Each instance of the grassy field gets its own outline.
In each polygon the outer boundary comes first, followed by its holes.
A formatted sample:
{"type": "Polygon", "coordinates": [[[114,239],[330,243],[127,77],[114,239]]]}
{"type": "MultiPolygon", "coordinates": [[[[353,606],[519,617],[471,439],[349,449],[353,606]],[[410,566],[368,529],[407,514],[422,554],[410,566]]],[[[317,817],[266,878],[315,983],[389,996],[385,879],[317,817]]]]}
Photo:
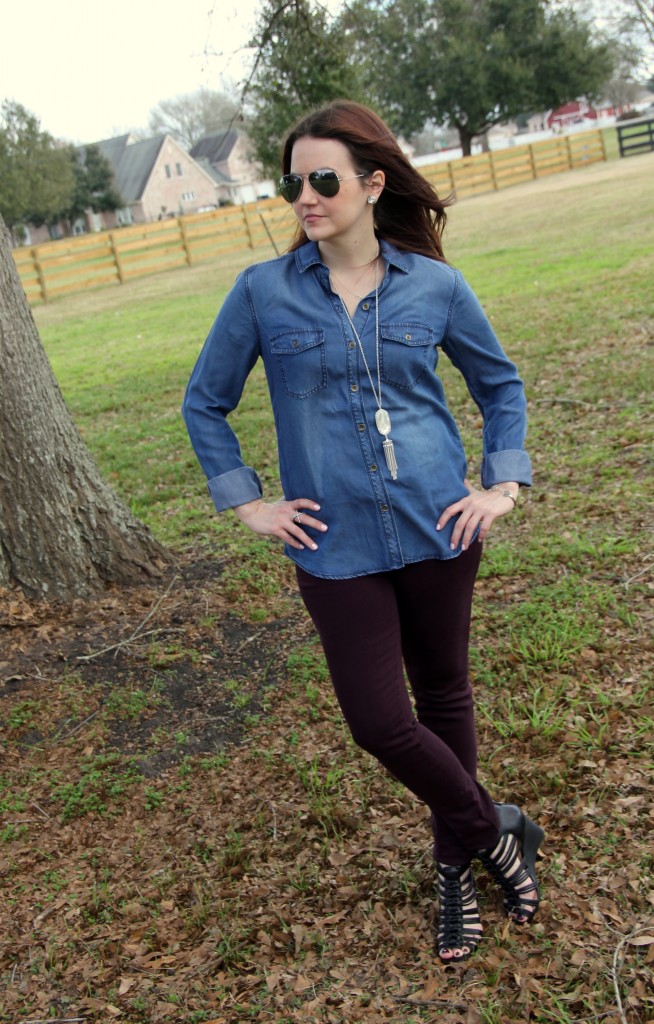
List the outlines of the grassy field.
{"type": "MultiPolygon", "coordinates": [[[[479,711],[481,775],[498,799],[516,799],[543,823],[548,836],[540,869],[545,898],[536,925],[526,932],[506,925],[490,888],[480,881],[486,938],[477,955],[460,969],[442,968],[433,953],[433,884],[426,813],[352,745],[339,720],[316,639],[293,592],[291,569],[275,546],[247,534],[230,513],[215,518],[178,412],[185,383],[215,313],[240,267],[207,265],[67,299],[36,310],[37,325],[73,415],[108,479],[156,535],[179,553],[178,580],[135,598],[110,595],[92,607],[49,615],[20,604],[9,615],[49,652],[6,694],[0,742],[8,763],[0,772],[0,846],[5,932],[0,949],[0,1021],[62,1019],[195,1022],[501,1024],[506,1022],[644,1024],[653,1020],[654,888],[652,882],[652,490],[654,291],[654,154],[609,163],[463,202],[451,210],[445,252],[471,282],[527,384],[535,487],[496,528],[486,549],[476,598],[472,664],[479,711]],[[208,725],[174,716],[173,687],[183,683],[239,721],[238,744],[203,742],[208,725]],[[147,615],[154,627],[166,612],[166,629],[99,662],[74,661],[66,651],[72,629],[93,651],[129,635],[147,615]],[[148,721],[158,724],[136,751],[148,721]]],[[[257,467],[270,497],[279,496],[274,433],[262,372],[255,370],[234,420],[248,462],[257,467]]],[[[444,369],[445,385],[476,474],[480,448],[480,420],[456,373],[444,369]]],[[[29,645],[16,643],[6,664],[30,657],[29,645]]]]}

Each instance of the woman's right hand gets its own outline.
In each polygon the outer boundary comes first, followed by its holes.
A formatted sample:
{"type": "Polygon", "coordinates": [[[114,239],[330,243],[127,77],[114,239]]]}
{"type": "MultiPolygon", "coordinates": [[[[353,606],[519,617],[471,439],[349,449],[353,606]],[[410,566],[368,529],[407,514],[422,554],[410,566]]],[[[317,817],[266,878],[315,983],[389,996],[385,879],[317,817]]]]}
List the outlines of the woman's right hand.
{"type": "Polygon", "coordinates": [[[302,550],[306,547],[316,551],[318,546],[305,531],[304,527],[326,532],[328,528],[326,524],[308,514],[305,510],[320,511],[320,506],[315,502],[308,499],[280,500],[274,503],[266,503],[261,498],[235,507],[234,511],[239,519],[258,535],[276,537],[298,550],[302,550]]]}

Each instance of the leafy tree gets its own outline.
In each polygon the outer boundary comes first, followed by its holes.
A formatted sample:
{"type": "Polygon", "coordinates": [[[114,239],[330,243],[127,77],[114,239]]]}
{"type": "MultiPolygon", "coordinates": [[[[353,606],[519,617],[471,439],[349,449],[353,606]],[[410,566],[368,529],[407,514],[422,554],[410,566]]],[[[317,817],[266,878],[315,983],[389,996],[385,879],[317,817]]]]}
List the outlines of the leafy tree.
{"type": "Polygon", "coordinates": [[[83,216],[89,210],[96,212],[120,209],[124,203],[113,182],[113,169],[110,161],[106,158],[97,145],[90,145],[79,149],[69,148],[69,154],[72,164],[75,186],[71,199],[61,211],[61,218],[71,223],[83,216]]]}
{"type": "Polygon", "coordinates": [[[254,144],[256,156],[267,172],[274,175],[278,173],[281,144],[285,133],[295,120],[312,108],[344,96],[353,99],[362,98],[362,92],[356,69],[350,58],[350,47],[339,26],[332,21],[324,8],[309,0],[267,0],[261,12],[251,45],[256,49],[255,64],[244,90],[249,116],[248,133],[254,144]]]}
{"type": "Polygon", "coordinates": [[[428,120],[456,128],[464,154],[469,154],[473,137],[485,134],[489,128],[526,110],[553,107],[580,96],[595,97],[611,73],[613,61],[608,43],[595,40],[589,24],[568,9],[551,6],[546,0],[354,0],[339,18],[365,78],[368,94],[375,95],[379,109],[390,114],[392,126],[405,132],[419,131],[428,120]]]}
{"type": "Polygon", "coordinates": [[[229,128],[236,119],[240,119],[240,101],[223,92],[201,89],[193,93],[182,95],[162,101],[151,111],[148,126],[149,131],[156,134],[170,134],[184,147],[189,150],[204,136],[229,128]]]}
{"type": "Polygon", "coordinates": [[[427,95],[433,91],[434,70],[430,65],[437,28],[432,0],[352,0],[339,17],[338,22],[351,54],[350,59],[358,67],[367,103],[379,113],[396,133],[408,136],[419,133],[430,123],[441,123],[431,112],[431,100],[427,95]]]}
{"type": "Polygon", "coordinates": [[[0,213],[13,233],[19,224],[31,223],[38,225],[56,220],[60,210],[71,200],[75,186],[73,169],[68,151],[65,147],[58,146],[50,135],[41,129],[39,119],[16,101],[4,101],[0,116],[0,213]]]}
{"type": "Polygon", "coordinates": [[[539,52],[535,64],[535,95],[541,107],[552,108],[582,96],[592,101],[603,98],[603,88],[615,69],[616,59],[611,44],[601,39],[595,41],[590,25],[579,19],[571,10],[561,9],[546,19],[539,52]]]}

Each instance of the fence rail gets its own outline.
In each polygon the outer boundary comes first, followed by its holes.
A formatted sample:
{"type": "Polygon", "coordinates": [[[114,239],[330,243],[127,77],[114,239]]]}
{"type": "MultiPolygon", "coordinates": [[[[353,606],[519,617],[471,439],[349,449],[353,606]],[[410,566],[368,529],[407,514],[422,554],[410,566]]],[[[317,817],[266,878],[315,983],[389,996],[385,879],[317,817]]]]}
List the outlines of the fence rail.
{"type": "MultiPolygon", "coordinates": [[[[295,221],[290,207],[279,198],[202,213],[16,249],[13,254],[28,300],[34,304],[93,287],[125,283],[139,277],[178,267],[254,251],[266,259],[273,251],[286,249],[294,230],[295,221]]],[[[442,194],[456,193],[458,198],[464,198],[607,160],[602,131],[595,130],[422,167],[421,174],[442,194]]]]}
{"type": "Polygon", "coordinates": [[[623,157],[649,151],[654,151],[654,115],[646,118],[625,122],[616,125],[620,156],[623,157]]]}

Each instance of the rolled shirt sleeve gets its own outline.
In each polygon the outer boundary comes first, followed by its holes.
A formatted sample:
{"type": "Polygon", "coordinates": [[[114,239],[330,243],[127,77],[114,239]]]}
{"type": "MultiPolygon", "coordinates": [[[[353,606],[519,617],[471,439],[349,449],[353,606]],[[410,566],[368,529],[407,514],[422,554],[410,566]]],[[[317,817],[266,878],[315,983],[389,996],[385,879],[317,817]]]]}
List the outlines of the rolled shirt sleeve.
{"type": "Polygon", "coordinates": [[[526,401],[523,383],[515,366],[505,354],[479,301],[458,271],[450,308],[447,328],[441,348],[462,374],[472,397],[482,414],[484,424],[481,475],[483,487],[489,487],[501,482],[515,481],[528,487],[532,482],[531,460],[524,448],[526,433],[526,401]]]}
{"type": "Polygon", "coordinates": [[[261,498],[263,493],[261,482],[255,471],[250,467],[246,465],[207,480],[207,486],[215,507],[218,512],[244,504],[261,498]]]}
{"type": "Polygon", "coordinates": [[[262,485],[254,468],[245,465],[238,440],[227,418],[240,401],[246,381],[260,354],[260,341],[248,299],[245,277],[241,275],[228,295],[212,327],[190,378],[182,406],[182,413],[195,453],[208,480],[208,490],[218,512],[262,497],[262,485]]]}

